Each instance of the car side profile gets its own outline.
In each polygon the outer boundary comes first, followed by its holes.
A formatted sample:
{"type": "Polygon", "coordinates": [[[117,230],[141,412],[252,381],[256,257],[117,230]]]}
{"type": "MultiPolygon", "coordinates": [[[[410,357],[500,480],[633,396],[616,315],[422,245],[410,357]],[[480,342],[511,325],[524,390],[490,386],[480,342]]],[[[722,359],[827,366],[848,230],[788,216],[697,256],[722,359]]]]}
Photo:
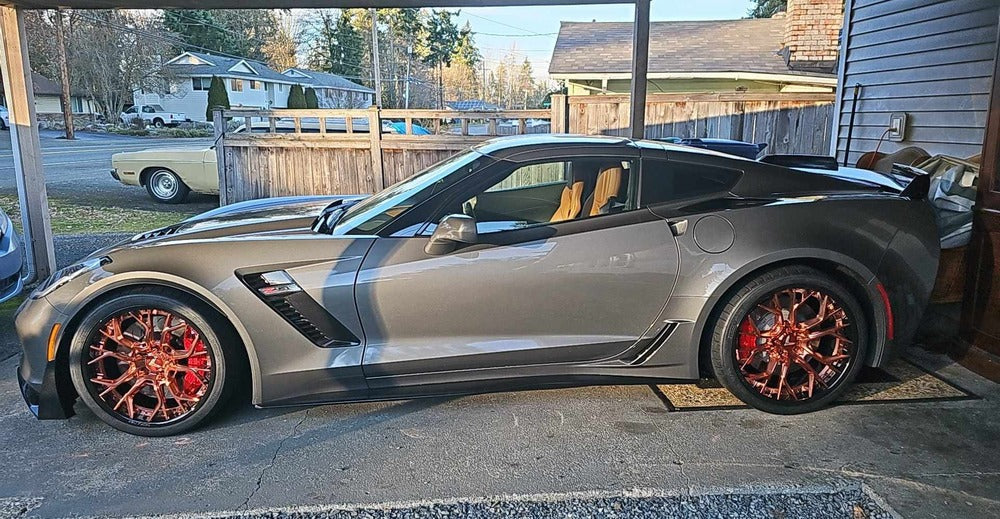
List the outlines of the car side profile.
{"type": "Polygon", "coordinates": [[[714,377],[747,404],[768,412],[789,414],[819,410],[840,396],[864,366],[880,366],[912,338],[934,281],[940,247],[924,181],[849,169],[794,168],[663,143],[608,137],[535,135],[493,139],[452,157],[373,196],[330,196],[258,200],[223,207],[105,249],[54,275],[28,298],[15,320],[24,347],[18,374],[24,399],[39,419],[69,418],[77,398],[108,424],[136,435],[168,435],[190,430],[215,414],[233,392],[248,392],[258,407],[392,399],[595,384],[666,383],[714,377]]]}

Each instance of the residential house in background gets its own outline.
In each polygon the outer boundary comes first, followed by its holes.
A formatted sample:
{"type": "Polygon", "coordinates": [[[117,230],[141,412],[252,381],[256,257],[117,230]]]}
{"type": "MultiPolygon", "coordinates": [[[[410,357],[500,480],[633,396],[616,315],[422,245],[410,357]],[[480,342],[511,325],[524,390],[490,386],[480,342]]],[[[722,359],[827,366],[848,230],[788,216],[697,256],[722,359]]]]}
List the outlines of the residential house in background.
{"type": "MultiPolygon", "coordinates": [[[[809,92],[828,93],[836,90],[839,35],[843,18],[843,0],[789,0],[787,11],[768,19],[752,19],[701,21],[671,21],[653,22],[650,29],[648,78],[647,89],[649,93],[809,92]]],[[[631,80],[632,22],[562,22],[549,69],[551,78],[564,82],[569,95],[624,94],[629,93],[631,80]]]]}
{"type": "MultiPolygon", "coordinates": [[[[35,104],[39,126],[46,128],[60,127],[64,122],[61,101],[62,88],[59,82],[49,79],[36,72],[32,72],[32,79],[35,104]]],[[[74,90],[71,94],[70,103],[77,125],[83,125],[92,123],[98,111],[91,97],[82,92],[74,90]]],[[[3,99],[3,86],[0,82],[0,100],[3,99]]]]}
{"type": "Polygon", "coordinates": [[[363,108],[371,105],[374,91],[337,75],[295,68],[279,72],[258,61],[194,52],[185,52],[165,63],[161,70],[163,87],[156,91],[141,89],[134,93],[135,104],[159,104],[167,111],[184,113],[194,121],[205,121],[210,84],[213,76],[218,76],[224,80],[232,107],[263,108],[286,108],[291,87],[297,84],[306,88],[311,87],[316,90],[320,108],[363,108]]]}

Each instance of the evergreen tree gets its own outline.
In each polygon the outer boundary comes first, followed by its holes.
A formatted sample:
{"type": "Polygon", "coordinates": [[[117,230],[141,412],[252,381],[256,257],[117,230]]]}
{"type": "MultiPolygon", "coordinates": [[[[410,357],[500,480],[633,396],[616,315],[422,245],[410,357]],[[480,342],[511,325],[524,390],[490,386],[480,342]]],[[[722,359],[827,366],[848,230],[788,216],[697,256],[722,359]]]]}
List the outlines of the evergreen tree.
{"type": "Polygon", "coordinates": [[[281,21],[276,11],[263,9],[239,9],[227,10],[169,9],[163,11],[162,18],[163,26],[188,45],[177,45],[177,51],[187,50],[189,45],[212,51],[263,61],[268,59],[268,49],[276,38],[281,38],[280,29],[281,21]]]}
{"type": "Polygon", "coordinates": [[[452,17],[458,14],[458,11],[434,10],[427,23],[417,50],[421,56],[423,63],[432,67],[436,67],[438,71],[438,102],[439,108],[443,108],[444,104],[443,70],[445,66],[450,66],[453,57],[460,41],[465,33],[459,30],[452,17]]]}
{"type": "Polygon", "coordinates": [[[343,76],[358,77],[362,71],[360,66],[366,53],[366,44],[362,33],[354,24],[351,10],[344,9],[337,14],[325,10],[319,14],[319,19],[314,22],[311,47],[308,59],[308,63],[311,68],[343,76]]]}
{"type": "Polygon", "coordinates": [[[207,121],[213,121],[213,111],[217,108],[230,109],[231,107],[224,81],[219,76],[213,76],[208,93],[208,101],[206,111],[206,115],[207,121]]]}
{"type": "Polygon", "coordinates": [[[307,103],[304,91],[302,85],[293,85],[290,90],[287,104],[289,109],[303,109],[307,108],[307,103]]]}
{"type": "Polygon", "coordinates": [[[310,87],[305,89],[304,96],[306,108],[311,109],[315,109],[319,108],[319,103],[317,94],[314,88],[310,87]]]}
{"type": "Polygon", "coordinates": [[[776,13],[785,11],[787,6],[787,0],[753,0],[753,6],[748,12],[748,17],[753,18],[770,18],[776,13]]]}

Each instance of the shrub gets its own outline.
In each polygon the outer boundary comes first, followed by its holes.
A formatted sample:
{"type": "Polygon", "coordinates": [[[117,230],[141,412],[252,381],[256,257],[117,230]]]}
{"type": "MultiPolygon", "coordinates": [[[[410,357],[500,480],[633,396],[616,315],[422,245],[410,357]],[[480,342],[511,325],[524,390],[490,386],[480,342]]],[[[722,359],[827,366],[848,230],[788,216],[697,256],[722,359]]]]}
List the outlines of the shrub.
{"type": "Polygon", "coordinates": [[[287,104],[289,109],[303,109],[307,108],[306,98],[303,89],[302,85],[293,85],[290,90],[287,104]]]}
{"type": "Polygon", "coordinates": [[[306,103],[306,108],[311,109],[319,109],[318,103],[319,105],[318,97],[314,88],[310,87],[305,89],[304,95],[306,103]]]}
{"type": "Polygon", "coordinates": [[[230,109],[231,107],[224,81],[217,76],[213,76],[208,94],[208,101],[206,111],[206,115],[207,121],[213,121],[213,111],[218,108],[230,109]]]}

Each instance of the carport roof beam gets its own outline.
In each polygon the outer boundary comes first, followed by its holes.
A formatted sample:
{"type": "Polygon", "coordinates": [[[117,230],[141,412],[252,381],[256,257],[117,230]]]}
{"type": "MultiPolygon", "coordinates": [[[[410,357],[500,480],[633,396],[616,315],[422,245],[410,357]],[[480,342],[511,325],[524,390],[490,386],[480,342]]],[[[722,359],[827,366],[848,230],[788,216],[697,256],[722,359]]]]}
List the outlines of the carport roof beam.
{"type": "Polygon", "coordinates": [[[28,9],[55,9],[60,7],[79,9],[148,9],[152,8],[165,9],[173,8],[196,9],[238,9],[345,8],[446,8],[524,6],[604,4],[632,4],[634,0],[154,0],[150,1],[128,0],[28,0],[22,1],[0,0],[0,5],[12,5],[28,9]]]}

